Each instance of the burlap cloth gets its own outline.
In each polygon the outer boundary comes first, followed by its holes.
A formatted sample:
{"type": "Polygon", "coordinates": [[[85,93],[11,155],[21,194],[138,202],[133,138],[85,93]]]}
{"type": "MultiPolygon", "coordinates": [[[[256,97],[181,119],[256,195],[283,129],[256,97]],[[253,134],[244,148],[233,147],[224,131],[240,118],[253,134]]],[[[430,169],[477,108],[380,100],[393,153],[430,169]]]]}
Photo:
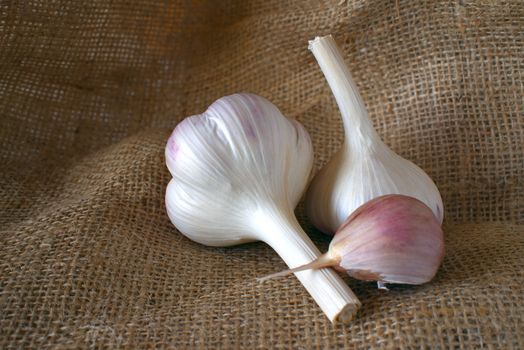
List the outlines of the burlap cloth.
{"type": "MultiPolygon", "coordinates": [[[[323,1],[200,1],[92,0],[88,1],[4,0],[0,2],[0,242],[0,348],[153,347],[325,349],[330,348],[524,348],[524,149],[524,3],[520,1],[323,1]],[[314,140],[317,168],[326,162],[342,141],[342,129],[335,101],[307,45],[308,39],[331,32],[339,42],[379,133],[392,148],[427,171],[441,189],[446,208],[445,228],[447,252],[443,266],[432,283],[416,287],[395,287],[389,292],[377,290],[375,284],[346,279],[364,305],[352,325],[332,325],[293,276],[258,285],[254,278],[284,268],[284,263],[263,242],[231,248],[210,248],[190,242],[169,223],[164,207],[164,191],[169,178],[162,155],[168,134],[181,118],[201,112],[217,98],[239,91],[251,91],[271,99],[289,118],[296,118],[306,126],[314,140]]],[[[300,221],[323,250],[329,240],[311,228],[299,207],[300,221]]]]}

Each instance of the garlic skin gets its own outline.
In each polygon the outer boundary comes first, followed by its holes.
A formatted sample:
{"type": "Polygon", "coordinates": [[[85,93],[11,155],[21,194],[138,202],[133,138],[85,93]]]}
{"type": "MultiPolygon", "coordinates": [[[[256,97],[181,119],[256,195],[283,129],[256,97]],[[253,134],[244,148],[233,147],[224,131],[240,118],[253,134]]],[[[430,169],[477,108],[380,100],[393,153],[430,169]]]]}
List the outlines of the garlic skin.
{"type": "Polygon", "coordinates": [[[330,244],[328,252],[312,262],[303,266],[264,277],[263,280],[285,275],[294,272],[325,267],[333,267],[338,270],[347,272],[351,277],[361,280],[370,281],[377,281],[380,289],[387,283],[412,284],[416,285],[429,282],[435,275],[442,261],[444,254],[444,245],[443,234],[440,224],[429,207],[417,199],[408,196],[393,194],[378,197],[366,203],[353,212],[335,234],[330,244]]]}
{"type": "MultiPolygon", "coordinates": [[[[313,162],[313,152],[311,140],[306,130],[298,122],[285,118],[271,102],[257,95],[243,93],[224,97],[215,102],[202,114],[187,118],[177,125],[169,139],[166,148],[166,164],[172,176],[166,191],[166,206],[170,220],[187,237],[199,243],[211,246],[229,246],[257,240],[262,240],[271,246],[290,267],[306,264],[320,256],[320,252],[301,228],[293,211],[304,192],[309,180],[313,162]]],[[[339,276],[330,269],[300,272],[296,275],[331,321],[349,322],[360,306],[360,302],[339,276]]]]}
{"type": "Polygon", "coordinates": [[[420,168],[397,154],[384,144],[375,130],[369,117],[366,108],[338,47],[330,35],[310,41],[309,48],[317,60],[332,90],[342,115],[345,134],[345,139],[342,147],[326,165],[315,176],[308,191],[306,199],[306,210],[313,225],[323,232],[333,234],[353,211],[361,205],[378,196],[389,194],[402,194],[416,198],[425,203],[433,212],[440,224],[443,220],[443,204],[441,196],[436,186],[429,176],[420,168]]]}

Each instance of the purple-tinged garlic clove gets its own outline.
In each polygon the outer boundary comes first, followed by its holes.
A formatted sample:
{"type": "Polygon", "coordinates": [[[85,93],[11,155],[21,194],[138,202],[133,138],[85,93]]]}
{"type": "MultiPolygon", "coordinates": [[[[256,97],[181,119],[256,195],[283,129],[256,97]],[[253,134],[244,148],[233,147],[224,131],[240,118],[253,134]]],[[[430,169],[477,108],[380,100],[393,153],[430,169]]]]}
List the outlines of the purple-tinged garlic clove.
{"type": "Polygon", "coordinates": [[[363,280],[380,281],[389,283],[420,284],[430,281],[436,273],[442,261],[444,253],[443,233],[440,224],[428,207],[416,198],[402,195],[385,195],[370,201],[358,208],[344,223],[336,233],[330,245],[330,251],[340,259],[339,266],[348,272],[350,276],[363,280]]]}
{"type": "Polygon", "coordinates": [[[443,233],[440,224],[429,207],[416,198],[396,194],[377,197],[361,206],[351,214],[335,234],[330,244],[328,252],[312,262],[296,268],[264,277],[262,280],[286,275],[292,272],[329,267],[346,272],[352,277],[360,280],[380,282],[378,287],[383,287],[385,283],[416,284],[422,284],[430,281],[436,273],[442,261],[444,253],[443,233]]]}

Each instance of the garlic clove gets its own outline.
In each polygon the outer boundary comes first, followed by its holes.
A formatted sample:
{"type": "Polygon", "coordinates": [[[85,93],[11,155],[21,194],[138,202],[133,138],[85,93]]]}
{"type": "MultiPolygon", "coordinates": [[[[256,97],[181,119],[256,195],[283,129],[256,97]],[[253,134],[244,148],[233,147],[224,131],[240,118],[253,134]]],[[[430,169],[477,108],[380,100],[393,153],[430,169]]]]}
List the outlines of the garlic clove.
{"type": "Polygon", "coordinates": [[[421,284],[429,281],[434,277],[443,258],[444,252],[443,233],[440,224],[428,206],[415,198],[401,195],[384,195],[366,203],[354,212],[339,229],[330,245],[330,250],[334,256],[338,257],[340,267],[347,271],[350,276],[363,280],[379,281],[388,283],[421,284]]]}
{"type": "Polygon", "coordinates": [[[351,277],[361,280],[379,282],[379,288],[383,288],[386,283],[421,284],[428,282],[434,277],[442,261],[444,253],[443,233],[440,224],[433,214],[430,208],[416,198],[402,195],[384,195],[376,198],[359,207],[344,223],[335,234],[327,253],[321,256],[317,260],[296,268],[264,277],[262,280],[287,275],[292,272],[325,267],[333,267],[341,271],[346,271],[351,277]]]}
{"type": "MultiPolygon", "coordinates": [[[[218,99],[202,114],[187,118],[177,125],[166,145],[166,164],[173,177],[166,190],[166,206],[170,220],[187,237],[199,243],[211,246],[228,246],[258,240],[262,240],[271,246],[291,268],[316,259],[321,254],[298,223],[293,211],[306,188],[313,164],[313,150],[309,134],[298,122],[289,120],[283,116],[276,106],[262,97],[252,94],[236,94],[218,99]]],[[[339,276],[330,269],[297,273],[297,277],[331,320],[349,321],[361,305],[359,301],[339,276]]]]}
{"type": "Polygon", "coordinates": [[[343,146],[314,178],[309,188],[306,199],[306,210],[313,225],[323,232],[333,234],[351,213],[361,205],[378,196],[389,194],[402,194],[417,198],[430,207],[439,222],[443,221],[443,205],[441,196],[436,186],[429,176],[419,167],[395,153],[383,143],[373,127],[365,106],[337,45],[331,36],[317,38],[310,42],[310,49],[317,60],[331,88],[341,112],[344,126],[345,138],[343,146]]]}

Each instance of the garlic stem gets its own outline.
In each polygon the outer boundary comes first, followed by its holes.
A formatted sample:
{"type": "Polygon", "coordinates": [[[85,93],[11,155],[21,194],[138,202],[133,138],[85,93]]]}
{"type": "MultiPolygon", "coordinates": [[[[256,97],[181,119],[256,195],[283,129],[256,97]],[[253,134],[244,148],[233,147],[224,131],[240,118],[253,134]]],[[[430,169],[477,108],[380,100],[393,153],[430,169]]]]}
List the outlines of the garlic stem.
{"type": "Polygon", "coordinates": [[[369,117],[363,100],[358,91],[357,87],[345,62],[338,46],[331,35],[323,37],[317,37],[313,40],[309,41],[309,48],[315,57],[334,95],[341,113],[346,137],[344,142],[348,146],[355,144],[359,149],[364,145],[373,145],[373,142],[381,141],[373,126],[369,117]]]}
{"type": "MultiPolygon", "coordinates": [[[[252,226],[260,237],[264,237],[265,242],[274,249],[290,268],[300,266],[312,262],[322,255],[318,249],[302,229],[294,216],[293,212],[285,213],[282,209],[276,208],[261,209],[254,214],[252,226]]],[[[333,322],[341,322],[346,323],[352,320],[361,305],[359,300],[343,280],[331,269],[323,269],[302,271],[294,273],[329,319],[333,322]]]]}

